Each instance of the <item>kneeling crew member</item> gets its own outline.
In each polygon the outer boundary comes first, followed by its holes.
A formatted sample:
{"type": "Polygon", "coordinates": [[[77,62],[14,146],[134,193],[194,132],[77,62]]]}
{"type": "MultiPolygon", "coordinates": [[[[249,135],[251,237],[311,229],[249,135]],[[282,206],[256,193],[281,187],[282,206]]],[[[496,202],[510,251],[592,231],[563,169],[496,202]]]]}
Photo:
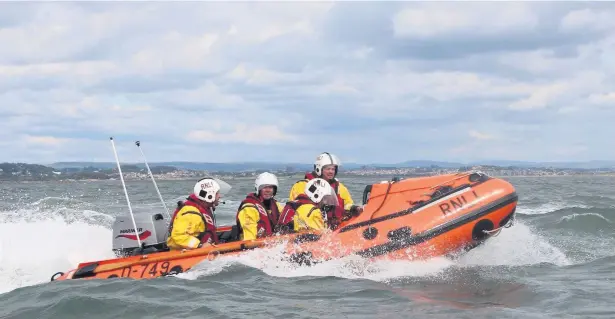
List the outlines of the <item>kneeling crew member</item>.
{"type": "Polygon", "coordinates": [[[219,203],[220,196],[220,185],[213,178],[203,178],[195,184],[193,192],[176,210],[173,215],[169,228],[169,232],[170,236],[167,240],[167,246],[172,250],[190,249],[199,248],[205,245],[214,244],[218,244],[214,214],[215,208],[219,203]]]}
{"type": "Polygon", "coordinates": [[[257,177],[255,181],[255,193],[250,193],[241,203],[238,209],[236,220],[238,228],[241,233],[240,238],[243,240],[250,240],[270,236],[275,232],[280,213],[283,207],[274,197],[277,193],[278,185],[278,179],[273,173],[264,172],[257,177]]]}
{"type": "Polygon", "coordinates": [[[324,230],[328,226],[328,218],[334,210],[339,209],[339,205],[337,195],[328,182],[320,178],[314,178],[306,183],[304,192],[300,193],[294,201],[287,202],[280,218],[280,225],[292,226],[294,231],[306,230],[324,230]]]}

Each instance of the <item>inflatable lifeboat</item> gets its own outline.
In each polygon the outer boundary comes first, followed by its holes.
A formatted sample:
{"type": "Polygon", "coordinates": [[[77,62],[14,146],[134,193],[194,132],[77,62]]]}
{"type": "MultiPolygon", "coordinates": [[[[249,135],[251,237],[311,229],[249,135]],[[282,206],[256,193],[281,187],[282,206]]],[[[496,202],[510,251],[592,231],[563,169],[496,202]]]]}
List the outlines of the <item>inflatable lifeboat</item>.
{"type": "Polygon", "coordinates": [[[415,260],[466,252],[513,224],[518,198],[515,188],[505,180],[487,176],[479,171],[454,174],[392,180],[366,186],[363,195],[364,210],[361,214],[343,222],[338,228],[332,231],[294,233],[247,241],[238,240],[236,226],[220,227],[219,234],[222,244],[184,251],[170,251],[165,247],[166,237],[166,222],[160,213],[137,221],[137,225],[141,248],[136,243],[136,235],[129,217],[117,217],[113,227],[113,249],[119,258],[81,263],[76,268],[65,273],[59,272],[52,276],[51,281],[74,279],[102,279],[124,277],[137,279],[158,277],[176,274],[187,271],[197,264],[223,256],[238,254],[246,250],[286,244],[286,259],[299,264],[311,264],[352,255],[358,255],[368,259],[415,260]]]}
{"type": "Polygon", "coordinates": [[[406,260],[423,259],[465,252],[481,244],[487,239],[513,224],[518,198],[514,187],[508,182],[502,179],[490,177],[480,172],[471,172],[389,181],[366,186],[363,195],[364,210],[362,214],[343,224],[334,232],[321,234],[316,241],[291,245],[287,251],[292,261],[308,264],[353,254],[372,259],[401,259],[406,260]]]}

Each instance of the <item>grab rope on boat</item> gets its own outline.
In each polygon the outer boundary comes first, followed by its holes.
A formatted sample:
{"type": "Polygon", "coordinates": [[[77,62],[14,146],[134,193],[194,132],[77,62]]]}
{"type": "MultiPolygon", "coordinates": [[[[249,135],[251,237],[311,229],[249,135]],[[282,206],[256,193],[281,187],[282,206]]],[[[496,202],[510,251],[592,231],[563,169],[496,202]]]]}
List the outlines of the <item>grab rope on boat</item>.
{"type": "Polygon", "coordinates": [[[507,221],[507,223],[500,227],[496,228],[492,230],[483,230],[483,232],[487,234],[492,235],[492,237],[496,237],[500,234],[502,229],[505,228],[509,228],[514,225],[514,221],[515,219],[516,218],[512,217],[507,221]]]}
{"type": "MultiPolygon", "coordinates": [[[[455,181],[471,175],[475,174],[481,177],[486,176],[484,172],[477,170],[468,171],[456,174],[456,176],[446,181],[436,185],[427,187],[418,187],[411,190],[427,189],[431,190],[436,189],[443,186],[448,185],[455,181]]],[[[372,220],[375,214],[381,209],[385,202],[390,192],[390,190],[393,184],[402,180],[398,178],[393,178],[392,180],[387,182],[388,184],[387,188],[385,192],[384,197],[379,206],[371,215],[369,219],[372,220]]],[[[425,193],[424,196],[433,196],[433,193],[425,193]]]]}
{"type": "Polygon", "coordinates": [[[485,176],[486,174],[481,171],[477,170],[473,170],[462,173],[455,174],[457,175],[457,176],[451,179],[436,185],[429,187],[429,189],[434,189],[446,184],[450,184],[452,182],[471,175],[473,174],[477,174],[479,176],[485,176]]]}

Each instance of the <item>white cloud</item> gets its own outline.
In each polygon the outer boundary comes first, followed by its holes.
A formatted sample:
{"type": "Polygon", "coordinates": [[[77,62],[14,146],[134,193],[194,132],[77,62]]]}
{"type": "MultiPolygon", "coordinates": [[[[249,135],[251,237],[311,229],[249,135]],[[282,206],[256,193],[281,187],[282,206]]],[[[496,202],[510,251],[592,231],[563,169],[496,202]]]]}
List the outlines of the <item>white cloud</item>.
{"type": "Polygon", "coordinates": [[[516,110],[524,110],[540,108],[544,108],[556,102],[558,103],[557,108],[568,107],[566,103],[579,98],[596,89],[601,88],[604,84],[604,74],[593,72],[585,72],[576,75],[574,78],[564,79],[557,82],[544,85],[537,85],[529,97],[514,102],[509,105],[510,108],[516,110]]]}
{"type": "Polygon", "coordinates": [[[247,104],[241,96],[233,94],[228,94],[223,92],[218,85],[210,81],[208,81],[196,88],[191,89],[161,90],[160,94],[155,93],[158,97],[158,101],[164,101],[170,104],[190,105],[197,109],[217,108],[226,109],[231,109],[247,104]]]}
{"type": "Polygon", "coordinates": [[[4,145],[1,161],[109,160],[108,136],[116,136],[119,150],[127,160],[140,158],[125,142],[139,139],[147,142],[150,160],[194,160],[225,161],[253,159],[277,161],[309,161],[325,148],[344,158],[367,162],[392,162],[418,158],[456,161],[489,158],[543,160],[615,158],[612,122],[615,118],[615,27],[612,23],[615,10],[599,4],[539,3],[324,3],[320,2],[252,3],[128,3],[28,3],[18,6],[0,3],[0,67],[0,144],[4,145]]]}
{"type": "Polygon", "coordinates": [[[475,130],[470,130],[469,132],[469,136],[475,139],[480,140],[490,140],[495,139],[495,136],[488,134],[479,132],[475,130]]]}
{"type": "Polygon", "coordinates": [[[597,12],[591,9],[581,9],[572,11],[566,14],[561,21],[560,26],[561,30],[569,31],[608,30],[615,27],[615,20],[613,20],[613,12],[608,11],[604,12],[597,12]]]}
{"type": "Polygon", "coordinates": [[[46,76],[51,77],[55,76],[72,75],[78,77],[83,80],[89,77],[94,77],[98,78],[102,75],[122,71],[113,62],[105,61],[76,61],[74,62],[64,62],[28,64],[23,65],[19,64],[13,65],[8,64],[0,65],[0,76],[10,78],[8,77],[31,76],[46,76]]]}
{"type": "Polygon", "coordinates": [[[187,141],[191,143],[238,143],[236,142],[255,144],[274,144],[280,142],[300,142],[300,139],[285,133],[278,127],[273,125],[253,125],[249,126],[244,124],[240,124],[235,126],[233,131],[229,132],[220,132],[213,130],[197,130],[189,132],[186,137],[187,141]]]}
{"type": "Polygon", "coordinates": [[[591,94],[589,97],[589,101],[596,104],[606,104],[615,105],[615,92],[609,92],[611,93],[599,94],[591,94]]]}
{"type": "Polygon", "coordinates": [[[161,73],[168,70],[186,70],[206,68],[215,64],[215,61],[211,61],[210,54],[217,42],[220,36],[215,33],[211,34],[207,33],[193,36],[189,35],[183,35],[177,32],[171,32],[164,35],[153,44],[140,50],[133,55],[129,63],[136,72],[152,75],[161,73]],[[172,49],[172,54],[168,51],[172,49]]]}
{"type": "Polygon", "coordinates": [[[40,145],[47,146],[56,146],[61,145],[67,142],[67,139],[52,137],[54,136],[31,136],[29,135],[24,137],[24,142],[31,145],[35,147],[40,145]]]}
{"type": "MultiPolygon", "coordinates": [[[[374,92],[378,98],[393,99],[406,95],[423,96],[439,101],[445,102],[472,98],[477,99],[503,97],[510,98],[530,94],[535,89],[535,85],[501,77],[470,72],[454,71],[415,72],[401,68],[396,64],[391,64],[387,70],[386,74],[377,81],[364,83],[364,89],[374,92]]],[[[398,105],[402,109],[408,106],[398,105]]]]}
{"type": "Polygon", "coordinates": [[[547,106],[550,102],[562,93],[566,92],[567,86],[562,83],[557,83],[540,87],[536,87],[536,89],[531,93],[529,97],[515,102],[511,103],[509,107],[515,110],[523,110],[530,109],[543,108],[547,106]]]}
{"type": "Polygon", "coordinates": [[[549,49],[540,49],[535,51],[523,52],[514,52],[501,54],[498,58],[498,60],[501,64],[529,72],[536,75],[545,74],[549,74],[549,72],[557,72],[562,68],[569,68],[570,63],[576,63],[576,58],[559,58],[553,56],[553,50],[549,49]]]}
{"type": "Polygon", "coordinates": [[[395,15],[393,19],[394,32],[396,36],[402,37],[406,36],[424,38],[442,35],[453,35],[463,33],[470,33],[485,35],[513,31],[529,31],[538,25],[538,19],[533,11],[523,2],[506,5],[506,9],[502,10],[501,4],[494,2],[485,2],[469,5],[465,3],[452,3],[448,6],[444,6],[438,3],[430,3],[418,5],[413,4],[408,8],[404,9],[395,15]]]}

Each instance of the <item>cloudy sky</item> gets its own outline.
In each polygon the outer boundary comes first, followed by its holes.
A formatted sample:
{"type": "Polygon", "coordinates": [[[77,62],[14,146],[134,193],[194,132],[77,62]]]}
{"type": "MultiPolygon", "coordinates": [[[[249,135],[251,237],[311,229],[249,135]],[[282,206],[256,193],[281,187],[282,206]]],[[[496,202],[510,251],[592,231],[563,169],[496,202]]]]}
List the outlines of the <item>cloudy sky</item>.
{"type": "Polygon", "coordinates": [[[320,151],[336,153],[342,161],[391,163],[414,159],[465,161],[485,159],[535,160],[539,161],[615,159],[615,3],[525,2],[460,3],[340,2],[334,4],[310,2],[266,3],[131,2],[127,3],[0,3],[0,9],[0,161],[40,163],[77,160],[114,161],[109,136],[114,136],[121,161],[140,161],[140,154],[133,141],[139,139],[149,162],[172,160],[221,162],[245,160],[311,162],[320,151]]]}

